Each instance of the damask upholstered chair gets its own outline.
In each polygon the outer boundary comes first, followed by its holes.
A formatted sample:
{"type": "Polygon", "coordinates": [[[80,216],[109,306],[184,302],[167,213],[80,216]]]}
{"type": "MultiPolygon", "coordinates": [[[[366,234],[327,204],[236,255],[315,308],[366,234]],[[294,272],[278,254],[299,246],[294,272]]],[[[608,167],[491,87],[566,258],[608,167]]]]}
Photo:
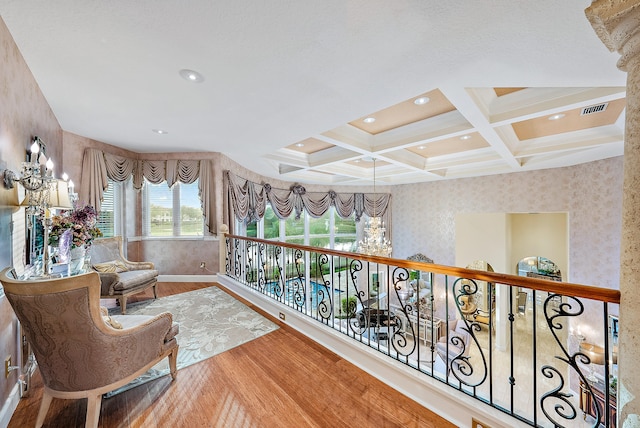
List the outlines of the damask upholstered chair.
{"type": "Polygon", "coordinates": [[[178,326],[173,324],[171,314],[167,312],[155,316],[131,315],[119,315],[110,320],[100,308],[100,278],[95,272],[64,278],[27,281],[17,280],[13,269],[7,268],[0,273],[0,282],[31,346],[40,370],[44,386],[44,392],[35,427],[41,427],[53,398],[71,399],[88,398],[86,427],[98,427],[102,395],[125,385],[145,372],[163,358],[168,357],[171,376],[175,380],[178,345],[175,337],[178,332],[178,326]]]}
{"type": "Polygon", "coordinates": [[[449,329],[448,333],[441,337],[436,344],[436,351],[439,356],[445,363],[449,371],[452,363],[458,366],[468,359],[471,345],[471,336],[467,328],[464,320],[459,319],[448,322],[449,329]]]}
{"type": "Polygon", "coordinates": [[[108,238],[102,238],[94,240],[90,251],[92,268],[100,274],[102,298],[116,298],[119,302],[122,314],[126,313],[127,297],[153,287],[154,298],[158,298],[156,289],[158,273],[152,262],[131,262],[124,257],[122,236],[108,238]]]}

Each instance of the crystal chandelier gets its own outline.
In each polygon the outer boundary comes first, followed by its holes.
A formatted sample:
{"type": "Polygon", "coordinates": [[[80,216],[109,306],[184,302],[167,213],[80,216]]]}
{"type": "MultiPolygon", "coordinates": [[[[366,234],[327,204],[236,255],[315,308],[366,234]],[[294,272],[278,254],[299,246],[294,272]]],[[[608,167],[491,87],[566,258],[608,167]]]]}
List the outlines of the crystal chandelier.
{"type": "Polygon", "coordinates": [[[385,233],[386,229],[380,217],[376,215],[377,196],[375,194],[376,179],[375,158],[373,158],[374,203],[373,215],[366,222],[364,229],[364,239],[358,243],[358,252],[363,254],[387,257],[391,255],[392,250],[391,243],[385,237],[385,233]]]}

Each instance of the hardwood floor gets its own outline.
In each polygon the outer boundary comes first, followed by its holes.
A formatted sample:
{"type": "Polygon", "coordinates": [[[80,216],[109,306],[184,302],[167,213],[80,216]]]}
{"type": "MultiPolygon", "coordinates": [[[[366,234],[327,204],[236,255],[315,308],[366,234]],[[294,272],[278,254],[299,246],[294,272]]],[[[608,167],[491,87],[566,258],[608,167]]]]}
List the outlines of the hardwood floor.
{"type": "MultiPolygon", "coordinates": [[[[196,364],[179,370],[177,380],[173,382],[166,376],[102,401],[99,426],[103,428],[150,427],[332,427],[340,426],[361,427],[456,427],[450,423],[326,349],[258,309],[252,308],[280,325],[280,329],[196,364]]],[[[53,399],[43,427],[83,427],[86,413],[86,400],[65,400],[53,399]]],[[[42,393],[42,384],[37,371],[30,396],[21,400],[7,428],[13,428],[34,426],[42,393]]],[[[157,289],[160,297],[205,287],[211,285],[203,283],[161,283],[157,289]]],[[[130,298],[131,303],[153,297],[151,290],[130,298]]],[[[102,301],[104,306],[115,306],[115,301],[102,301]]]]}

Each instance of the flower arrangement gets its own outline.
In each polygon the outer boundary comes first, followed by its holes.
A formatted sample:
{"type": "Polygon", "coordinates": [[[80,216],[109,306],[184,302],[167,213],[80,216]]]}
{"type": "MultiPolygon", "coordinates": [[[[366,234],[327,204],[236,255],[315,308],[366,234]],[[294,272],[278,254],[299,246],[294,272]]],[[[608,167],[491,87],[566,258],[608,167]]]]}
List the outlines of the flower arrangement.
{"type": "Polygon", "coordinates": [[[82,208],[76,208],[66,211],[59,215],[53,216],[51,230],[49,233],[49,245],[56,246],[60,243],[60,239],[67,230],[71,230],[72,235],[71,248],[84,247],[89,247],[95,238],[102,236],[102,233],[96,225],[98,214],[91,205],[87,205],[82,208]]]}

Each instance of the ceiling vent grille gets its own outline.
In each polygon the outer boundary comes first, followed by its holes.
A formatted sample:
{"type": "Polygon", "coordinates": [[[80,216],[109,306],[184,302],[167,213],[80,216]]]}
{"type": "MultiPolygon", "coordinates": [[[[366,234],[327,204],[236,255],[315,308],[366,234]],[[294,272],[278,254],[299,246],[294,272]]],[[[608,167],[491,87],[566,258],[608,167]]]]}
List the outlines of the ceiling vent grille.
{"type": "Polygon", "coordinates": [[[608,105],[608,103],[603,103],[601,104],[595,105],[583,108],[581,112],[581,116],[593,114],[605,111],[608,105]]]}

